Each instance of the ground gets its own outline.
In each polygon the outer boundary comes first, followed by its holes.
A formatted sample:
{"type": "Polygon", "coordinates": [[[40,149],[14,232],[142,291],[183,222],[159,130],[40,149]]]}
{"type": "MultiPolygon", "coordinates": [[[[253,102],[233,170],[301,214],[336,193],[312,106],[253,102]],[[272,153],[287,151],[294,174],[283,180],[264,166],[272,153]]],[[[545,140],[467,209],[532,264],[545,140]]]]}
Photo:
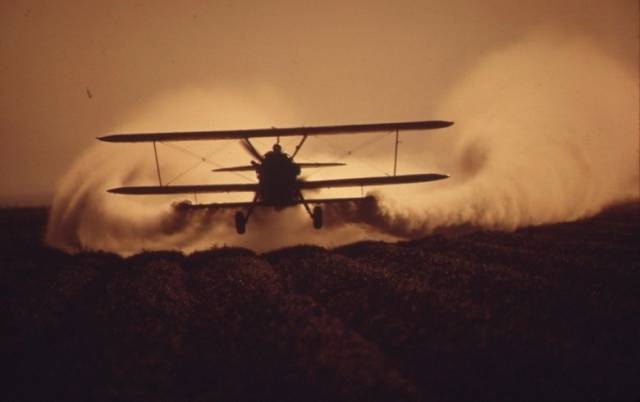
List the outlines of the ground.
{"type": "Polygon", "coordinates": [[[300,246],[258,255],[246,249],[222,248],[185,255],[175,252],[147,252],[128,258],[101,252],[71,255],[46,247],[42,241],[47,209],[4,209],[0,213],[4,234],[0,239],[0,311],[2,315],[1,359],[4,373],[3,401],[41,400],[206,401],[222,400],[413,401],[450,400],[632,400],[640,397],[640,224],[638,203],[618,207],[583,221],[522,229],[513,233],[481,232],[448,238],[437,236],[404,243],[362,242],[330,250],[313,246],[300,246]]]}

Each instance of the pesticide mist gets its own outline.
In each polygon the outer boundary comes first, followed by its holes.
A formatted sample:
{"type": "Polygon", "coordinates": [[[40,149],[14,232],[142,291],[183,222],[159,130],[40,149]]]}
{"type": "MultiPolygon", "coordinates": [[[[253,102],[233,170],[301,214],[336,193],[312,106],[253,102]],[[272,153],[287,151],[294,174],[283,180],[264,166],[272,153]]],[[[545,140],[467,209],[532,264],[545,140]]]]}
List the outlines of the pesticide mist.
{"type": "MultiPolygon", "coordinates": [[[[637,112],[638,108],[637,75],[586,42],[538,34],[486,55],[453,86],[437,110],[427,110],[415,119],[455,120],[456,125],[433,135],[402,135],[402,173],[431,172],[451,174],[449,181],[372,189],[378,202],[357,207],[353,205],[326,208],[326,228],[316,232],[303,208],[291,208],[281,212],[261,210],[252,217],[245,236],[235,234],[232,212],[193,211],[189,213],[175,213],[171,203],[192,197],[130,197],[105,193],[108,188],[129,185],[155,184],[157,180],[151,147],[97,144],[83,154],[59,183],[48,223],[47,242],[71,252],[85,249],[110,251],[126,255],[144,250],[171,249],[189,251],[223,245],[248,247],[260,251],[302,243],[332,246],[365,239],[396,240],[462,229],[512,230],[524,226],[573,220],[592,215],[611,204],[637,197],[637,112]]],[[[212,175],[211,166],[181,175],[194,161],[164,152],[163,171],[184,183],[247,182],[254,178],[212,175]]],[[[236,143],[207,145],[207,149],[189,148],[224,166],[248,163],[248,158],[236,143]]],[[[176,105],[194,104],[210,95],[188,91],[172,98],[167,108],[176,109],[176,105]]],[[[319,161],[329,161],[333,155],[309,142],[305,157],[319,161]]],[[[337,171],[337,176],[379,175],[352,168],[337,171]]],[[[246,196],[203,198],[198,201],[236,201],[246,196]]],[[[161,103],[151,108],[154,116],[163,116],[161,103]]],[[[246,104],[240,104],[237,113],[246,113],[246,104]]],[[[288,126],[298,126],[294,116],[288,126]]],[[[387,159],[390,147],[382,147],[387,159]]]]}

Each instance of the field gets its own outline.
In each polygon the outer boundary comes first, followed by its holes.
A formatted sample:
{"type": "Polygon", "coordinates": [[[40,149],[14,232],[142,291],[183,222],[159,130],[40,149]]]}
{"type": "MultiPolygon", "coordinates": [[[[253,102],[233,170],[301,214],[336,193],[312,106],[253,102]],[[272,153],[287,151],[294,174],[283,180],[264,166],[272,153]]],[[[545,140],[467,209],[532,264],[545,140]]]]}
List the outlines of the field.
{"type": "Polygon", "coordinates": [[[330,250],[312,246],[300,246],[258,255],[247,249],[222,248],[185,255],[175,252],[149,252],[124,259],[109,253],[64,254],[41,243],[47,213],[46,209],[7,209],[0,211],[3,234],[0,239],[0,303],[2,326],[3,401],[42,400],[211,401],[315,400],[319,401],[554,400],[632,400],[640,397],[640,227],[639,204],[619,206],[585,221],[522,229],[514,233],[481,232],[455,237],[436,236],[404,243],[362,242],[330,250]]]}

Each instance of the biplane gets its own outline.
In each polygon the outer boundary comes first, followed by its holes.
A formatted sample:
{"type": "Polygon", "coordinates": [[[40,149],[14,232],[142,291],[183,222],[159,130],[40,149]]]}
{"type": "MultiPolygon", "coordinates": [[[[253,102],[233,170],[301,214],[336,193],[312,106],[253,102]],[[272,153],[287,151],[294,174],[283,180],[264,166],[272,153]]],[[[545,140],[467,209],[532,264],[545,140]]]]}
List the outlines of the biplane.
{"type": "Polygon", "coordinates": [[[400,175],[396,175],[398,153],[399,133],[403,131],[417,131],[443,128],[451,126],[454,122],[442,121],[418,121],[411,122],[285,128],[209,131],[115,134],[99,137],[98,140],[115,143],[132,143],[149,142],[153,144],[159,186],[133,186],[113,188],[106,191],[111,193],[133,195],[156,195],[243,192],[253,193],[253,200],[249,202],[235,202],[202,204],[180,203],[177,207],[184,209],[209,208],[213,209],[232,208],[239,208],[235,215],[235,226],[238,233],[243,234],[250,216],[256,207],[272,207],[277,210],[302,204],[310,217],[314,228],[320,229],[323,223],[322,204],[332,203],[359,202],[368,197],[306,199],[303,190],[343,187],[358,187],[429,182],[449,178],[446,174],[431,173],[400,175]],[[309,181],[299,177],[302,169],[341,166],[345,163],[297,163],[294,159],[309,136],[336,135],[389,132],[395,132],[394,175],[385,176],[363,177],[309,181]],[[219,184],[163,185],[161,178],[156,143],[179,141],[200,141],[202,140],[240,140],[243,147],[253,158],[248,165],[219,168],[213,172],[233,172],[252,171],[256,173],[257,183],[219,184]],[[270,151],[262,155],[250,141],[251,138],[272,137],[278,139],[270,151]],[[291,155],[284,153],[280,144],[280,137],[296,136],[301,137],[291,155]]]}

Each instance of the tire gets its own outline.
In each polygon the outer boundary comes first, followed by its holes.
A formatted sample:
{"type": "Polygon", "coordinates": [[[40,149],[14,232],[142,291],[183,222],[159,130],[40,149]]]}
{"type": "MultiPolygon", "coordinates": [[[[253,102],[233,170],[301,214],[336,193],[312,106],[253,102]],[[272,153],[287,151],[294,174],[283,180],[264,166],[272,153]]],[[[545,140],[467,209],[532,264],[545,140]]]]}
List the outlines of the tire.
{"type": "Polygon", "coordinates": [[[238,234],[244,234],[246,229],[246,220],[244,215],[241,211],[237,211],[235,215],[235,222],[236,230],[238,234]]]}
{"type": "Polygon", "coordinates": [[[321,207],[320,206],[316,206],[313,210],[312,218],[313,222],[313,227],[316,229],[321,229],[323,224],[323,212],[321,207]]]}

